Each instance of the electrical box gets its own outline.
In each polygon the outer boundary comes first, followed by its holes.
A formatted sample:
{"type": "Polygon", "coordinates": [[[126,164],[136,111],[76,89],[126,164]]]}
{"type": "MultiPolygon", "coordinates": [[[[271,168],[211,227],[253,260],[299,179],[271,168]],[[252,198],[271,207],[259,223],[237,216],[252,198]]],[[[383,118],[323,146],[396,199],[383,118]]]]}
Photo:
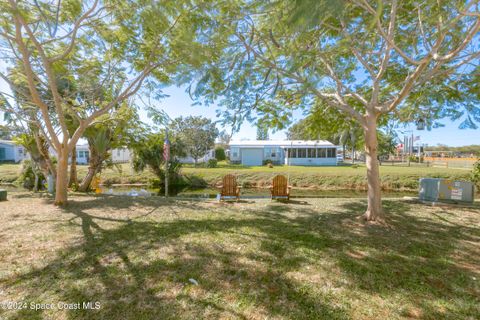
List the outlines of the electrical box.
{"type": "Polygon", "coordinates": [[[421,178],[420,182],[419,199],[426,201],[436,201],[459,202],[473,203],[474,199],[475,189],[473,182],[463,181],[455,181],[446,179],[432,178],[421,178]]]}

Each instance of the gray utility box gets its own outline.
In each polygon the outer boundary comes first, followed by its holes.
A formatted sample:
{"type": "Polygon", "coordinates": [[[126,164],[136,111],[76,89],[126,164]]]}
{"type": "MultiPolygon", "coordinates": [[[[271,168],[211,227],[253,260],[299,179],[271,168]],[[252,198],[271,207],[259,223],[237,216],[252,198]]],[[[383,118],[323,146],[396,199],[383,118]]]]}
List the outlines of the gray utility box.
{"type": "Polygon", "coordinates": [[[461,202],[473,203],[474,200],[475,188],[472,182],[464,181],[457,181],[435,178],[421,178],[420,182],[419,199],[426,201],[438,201],[461,202]]]}

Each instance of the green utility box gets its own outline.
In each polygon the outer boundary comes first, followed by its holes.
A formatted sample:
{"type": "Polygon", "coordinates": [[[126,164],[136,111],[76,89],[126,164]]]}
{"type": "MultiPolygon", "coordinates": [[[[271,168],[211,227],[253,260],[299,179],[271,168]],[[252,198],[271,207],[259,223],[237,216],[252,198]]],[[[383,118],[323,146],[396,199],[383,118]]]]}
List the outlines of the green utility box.
{"type": "Polygon", "coordinates": [[[419,199],[425,201],[430,201],[434,202],[438,201],[455,202],[473,203],[474,199],[475,189],[473,182],[463,181],[455,181],[446,179],[432,178],[421,178],[420,182],[419,199]]]}
{"type": "Polygon", "coordinates": [[[0,201],[6,201],[7,199],[7,190],[1,189],[0,190],[0,201]]]}

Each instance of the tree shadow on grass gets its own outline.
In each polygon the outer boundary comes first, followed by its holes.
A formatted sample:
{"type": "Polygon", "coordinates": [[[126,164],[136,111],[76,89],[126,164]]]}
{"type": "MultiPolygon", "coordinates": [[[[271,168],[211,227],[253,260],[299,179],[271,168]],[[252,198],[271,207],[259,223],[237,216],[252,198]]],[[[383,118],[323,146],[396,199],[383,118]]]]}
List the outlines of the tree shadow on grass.
{"type": "MultiPolygon", "coordinates": [[[[24,298],[29,301],[49,302],[48,297],[68,302],[93,301],[103,302],[101,310],[68,310],[68,318],[102,319],[106,318],[117,319],[211,318],[226,317],[245,319],[254,311],[256,316],[268,317],[273,315],[297,318],[312,318],[347,319],[346,311],[339,307],[330,305],[327,299],[312,293],[308,286],[289,279],[283,271],[289,263],[294,268],[295,259],[287,259],[282,267],[273,268],[232,247],[230,241],[222,242],[222,238],[232,230],[243,227],[250,228],[273,222],[268,218],[251,216],[247,219],[241,220],[229,218],[181,219],[164,222],[139,221],[134,219],[113,218],[108,215],[96,216],[87,213],[91,208],[100,209],[98,200],[75,202],[65,208],[65,214],[75,215],[68,222],[81,228],[84,239],[81,243],[63,250],[59,257],[45,267],[7,280],[6,286],[21,285],[27,288],[28,296],[24,298]],[[117,227],[104,227],[103,223],[117,223],[117,227]],[[196,279],[200,285],[191,284],[189,279],[196,279]]],[[[199,209],[194,202],[156,203],[157,208],[174,205],[176,211],[199,209]]],[[[12,318],[37,317],[42,313],[25,310],[14,314],[12,318]]],[[[130,208],[130,204],[116,202],[111,209],[130,208]]],[[[260,245],[261,250],[269,251],[276,250],[263,241],[260,245]]],[[[200,210],[199,214],[208,214],[208,210],[200,210]]],[[[154,203],[144,200],[146,207],[154,203]]]]}
{"type": "MultiPolygon", "coordinates": [[[[101,301],[101,310],[68,310],[68,318],[89,319],[220,318],[280,317],[300,319],[347,319],[351,317],[350,300],[344,300],[325,288],[332,283],[345,290],[351,290],[355,299],[378,296],[414,306],[427,318],[436,319],[479,315],[475,302],[479,289],[470,280],[475,272],[459,266],[450,257],[463,241],[478,241],[479,228],[452,224],[439,219],[429,219],[427,214],[416,216],[411,211],[411,204],[400,201],[384,201],[389,228],[361,223],[357,218],[365,209],[365,202],[357,200],[345,202],[333,209],[315,208],[303,205],[271,203],[262,208],[251,208],[246,203],[238,213],[235,206],[229,207],[230,212],[224,213],[223,208],[190,201],[160,201],[156,199],[131,199],[108,202],[97,199],[73,203],[64,209],[72,228],[81,228],[84,240],[67,248],[53,261],[43,268],[5,280],[6,286],[23,286],[28,293],[27,300],[38,301],[54,297],[62,301],[101,301]],[[315,279],[324,262],[330,262],[347,282],[335,282],[334,277],[315,279]],[[140,202],[145,212],[122,217],[117,211],[133,209],[140,202]],[[434,304],[436,300],[449,302],[449,307],[441,309],[434,304]],[[103,209],[102,215],[89,213],[94,209],[103,209]],[[195,215],[184,215],[187,210],[195,210],[195,215]],[[305,272],[306,267],[313,267],[312,273],[305,272]],[[192,284],[189,279],[195,279],[200,285],[192,284]]],[[[40,315],[29,311],[19,311],[14,317],[21,318],[40,315]]],[[[478,254],[470,262],[479,268],[478,254]]],[[[398,316],[409,316],[407,310],[400,310],[398,316]]]]}
{"type": "MultiPolygon", "coordinates": [[[[384,201],[384,207],[389,228],[378,226],[370,226],[362,228],[362,234],[343,233],[344,244],[351,243],[355,245],[345,245],[337,257],[341,269],[350,277],[355,287],[370,294],[385,297],[401,296],[412,306],[416,306],[416,310],[402,309],[403,316],[413,316],[430,319],[444,319],[475,318],[480,316],[479,299],[480,291],[476,280],[480,274],[480,261],[479,250],[472,250],[470,246],[463,246],[467,242],[474,243],[480,241],[480,229],[466,224],[453,223],[444,217],[453,215],[448,210],[436,212],[423,206],[415,207],[426,212],[411,212],[409,203],[398,201],[384,201]]],[[[364,211],[367,207],[363,201],[344,204],[341,212],[352,214],[364,211]]],[[[333,227],[333,232],[340,232],[337,225],[333,227]]]]}

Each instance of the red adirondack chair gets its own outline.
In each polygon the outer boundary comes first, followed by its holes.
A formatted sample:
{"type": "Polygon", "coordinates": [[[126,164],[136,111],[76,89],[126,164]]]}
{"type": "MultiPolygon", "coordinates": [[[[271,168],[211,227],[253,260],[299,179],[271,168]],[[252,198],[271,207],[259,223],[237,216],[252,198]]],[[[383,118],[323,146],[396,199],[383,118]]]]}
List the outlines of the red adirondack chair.
{"type": "Polygon", "coordinates": [[[222,181],[222,185],[220,187],[220,200],[224,200],[228,198],[234,198],[238,201],[240,197],[240,191],[241,187],[237,185],[236,177],[231,174],[227,174],[229,175],[224,176],[222,181]]]}
{"type": "Polygon", "coordinates": [[[288,181],[286,177],[282,175],[278,175],[273,178],[272,187],[270,188],[271,192],[271,198],[274,199],[285,199],[289,200],[290,196],[290,191],[292,187],[288,185],[288,181]]]}

